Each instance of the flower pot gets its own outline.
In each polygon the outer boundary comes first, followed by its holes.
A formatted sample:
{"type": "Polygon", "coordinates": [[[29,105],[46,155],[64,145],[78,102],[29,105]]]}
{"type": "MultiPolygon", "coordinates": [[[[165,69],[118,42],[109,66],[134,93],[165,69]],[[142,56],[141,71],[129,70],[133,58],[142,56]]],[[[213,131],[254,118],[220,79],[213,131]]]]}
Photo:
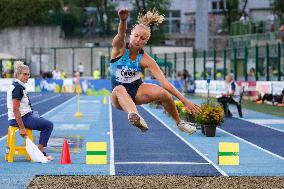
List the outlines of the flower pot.
{"type": "Polygon", "coordinates": [[[216,126],[211,125],[210,127],[210,125],[206,125],[205,127],[204,125],[205,135],[208,137],[214,137],[216,133],[216,126]]]}
{"type": "Polygon", "coordinates": [[[186,121],[193,123],[195,123],[195,119],[194,115],[187,113],[186,116],[186,121]]]}
{"type": "Polygon", "coordinates": [[[202,134],[206,135],[205,134],[205,130],[204,127],[206,126],[202,125],[201,126],[201,130],[202,134]]]}

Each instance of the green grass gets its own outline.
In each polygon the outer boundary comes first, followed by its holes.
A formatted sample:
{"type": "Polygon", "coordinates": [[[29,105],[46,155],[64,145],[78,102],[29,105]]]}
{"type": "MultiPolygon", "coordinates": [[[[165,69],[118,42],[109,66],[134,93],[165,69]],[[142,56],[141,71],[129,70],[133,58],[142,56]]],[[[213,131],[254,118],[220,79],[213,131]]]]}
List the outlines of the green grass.
{"type": "Polygon", "coordinates": [[[263,113],[268,114],[274,115],[277,116],[284,117],[284,107],[275,106],[267,104],[257,104],[254,102],[247,100],[243,100],[242,103],[242,108],[248,109],[263,113]]]}

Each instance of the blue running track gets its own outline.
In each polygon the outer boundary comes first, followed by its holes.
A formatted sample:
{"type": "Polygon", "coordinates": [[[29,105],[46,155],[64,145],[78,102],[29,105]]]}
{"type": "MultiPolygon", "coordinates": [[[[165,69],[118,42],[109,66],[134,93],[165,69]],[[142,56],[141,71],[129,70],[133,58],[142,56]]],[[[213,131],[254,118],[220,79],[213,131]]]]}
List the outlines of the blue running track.
{"type": "MultiPolygon", "coordinates": [[[[42,115],[54,123],[54,129],[47,148],[47,152],[55,157],[54,161],[44,164],[27,162],[23,157],[17,157],[14,163],[7,163],[4,159],[7,128],[7,118],[6,97],[5,93],[0,93],[0,148],[2,156],[0,160],[0,185],[16,188],[25,188],[35,175],[180,175],[203,176],[284,176],[284,118],[266,115],[248,110],[244,110],[244,120],[235,117],[226,119],[224,124],[217,130],[216,137],[205,137],[199,130],[191,136],[178,130],[173,119],[163,112],[163,109],[155,109],[147,105],[139,106],[138,110],[148,124],[149,130],[145,133],[141,133],[139,129],[128,123],[127,114],[112,107],[108,98],[107,105],[103,103],[103,96],[96,97],[81,95],[80,102],[81,110],[84,116],[78,119],[73,115],[77,110],[77,98],[72,94],[40,93],[31,93],[30,96],[34,110],[38,111],[42,115]],[[240,166],[224,166],[218,165],[218,146],[220,142],[237,142],[240,146],[240,166]],[[105,141],[108,145],[108,163],[104,165],[89,165],[85,164],[86,154],[86,143],[95,141],[105,141]],[[71,166],[60,164],[61,150],[64,138],[68,139],[72,162],[71,166]],[[264,119],[271,120],[270,125],[266,123],[264,119]],[[261,120],[265,125],[261,125],[261,120]]],[[[34,131],[35,144],[38,140],[39,132],[34,131]]],[[[17,142],[21,143],[22,139],[17,133],[17,142]]],[[[192,99],[196,103],[201,103],[202,99],[192,99]]]]}
{"type": "Polygon", "coordinates": [[[284,132],[280,132],[276,130],[258,125],[259,124],[252,123],[241,119],[235,118],[229,118],[231,119],[226,119],[224,124],[222,125],[221,129],[226,131],[232,134],[248,141],[256,145],[280,156],[284,157],[284,132]]]}
{"type": "MultiPolygon", "coordinates": [[[[40,115],[41,115],[47,112],[53,108],[61,104],[71,98],[75,96],[74,94],[64,94],[44,93],[29,93],[29,97],[31,101],[32,105],[34,111],[38,111],[40,115]]],[[[0,103],[1,101],[0,110],[0,138],[6,135],[8,126],[7,119],[7,112],[6,97],[6,93],[0,93],[0,103]]]]}
{"type": "Polygon", "coordinates": [[[142,108],[139,108],[139,112],[142,117],[144,117],[150,128],[147,132],[143,134],[131,125],[128,122],[126,113],[122,111],[113,108],[112,112],[113,120],[113,125],[115,157],[115,163],[116,161],[115,169],[117,175],[168,175],[172,174],[177,175],[181,174],[199,176],[216,176],[221,175],[215,168],[171,132],[160,122],[142,108]]]}

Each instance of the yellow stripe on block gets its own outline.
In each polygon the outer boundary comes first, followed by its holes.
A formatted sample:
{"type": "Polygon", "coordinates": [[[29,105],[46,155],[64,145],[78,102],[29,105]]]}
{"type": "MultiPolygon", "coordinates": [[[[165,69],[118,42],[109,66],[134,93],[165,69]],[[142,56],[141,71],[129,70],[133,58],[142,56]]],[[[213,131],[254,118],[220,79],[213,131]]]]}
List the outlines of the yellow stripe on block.
{"type": "Polygon", "coordinates": [[[220,142],[219,144],[218,161],[219,165],[238,165],[240,164],[239,151],[239,143],[225,142],[220,142]]]}
{"type": "Polygon", "coordinates": [[[86,151],[107,151],[107,143],[105,142],[87,142],[86,145],[86,151]]]}
{"type": "Polygon", "coordinates": [[[107,164],[107,143],[105,142],[87,142],[86,145],[86,154],[90,154],[88,155],[86,155],[86,164],[107,164]]]}
{"type": "Polygon", "coordinates": [[[86,158],[86,164],[107,164],[107,155],[87,155],[86,158]]]}
{"type": "Polygon", "coordinates": [[[239,165],[240,163],[239,156],[219,156],[219,165],[239,165]]]}
{"type": "Polygon", "coordinates": [[[239,152],[239,143],[225,142],[220,142],[219,145],[219,152],[239,152]]]}

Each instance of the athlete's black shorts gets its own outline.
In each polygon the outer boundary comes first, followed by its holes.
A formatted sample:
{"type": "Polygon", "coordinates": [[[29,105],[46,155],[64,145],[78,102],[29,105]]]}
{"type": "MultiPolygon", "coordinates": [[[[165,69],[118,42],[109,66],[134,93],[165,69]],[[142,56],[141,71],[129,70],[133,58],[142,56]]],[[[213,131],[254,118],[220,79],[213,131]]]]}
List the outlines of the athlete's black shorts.
{"type": "Polygon", "coordinates": [[[113,84],[113,88],[112,86],[113,90],[116,86],[121,85],[125,87],[127,92],[130,96],[132,98],[133,102],[135,102],[135,98],[138,90],[140,86],[143,82],[141,79],[139,79],[131,83],[119,83],[113,84]]]}

